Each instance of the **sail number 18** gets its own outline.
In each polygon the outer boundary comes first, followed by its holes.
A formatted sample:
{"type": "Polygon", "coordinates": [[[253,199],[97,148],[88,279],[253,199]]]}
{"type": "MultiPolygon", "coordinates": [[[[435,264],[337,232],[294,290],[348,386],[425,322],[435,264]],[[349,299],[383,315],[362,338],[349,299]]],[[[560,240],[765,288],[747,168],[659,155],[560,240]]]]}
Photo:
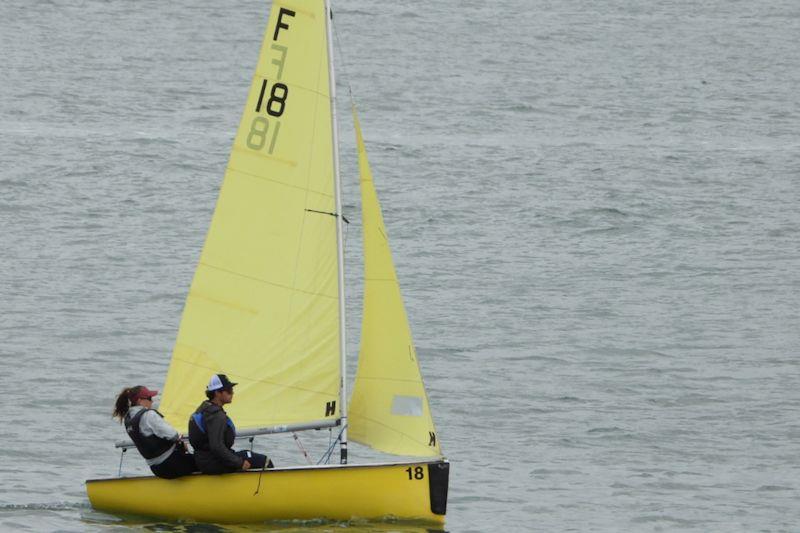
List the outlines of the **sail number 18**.
{"type": "MultiPolygon", "coordinates": [[[[279,117],[283,114],[289,91],[287,85],[280,83],[274,83],[271,89],[270,96],[266,104],[266,111],[270,116],[279,117]],[[277,109],[275,109],[275,104],[277,104],[277,109]]],[[[257,104],[255,109],[256,113],[260,112],[268,84],[268,80],[263,79],[261,88],[257,104]]]]}
{"type": "MultiPolygon", "coordinates": [[[[254,117],[246,141],[248,147],[254,150],[261,150],[267,147],[267,152],[272,155],[280,128],[280,121],[275,121],[270,129],[271,123],[267,118],[259,114],[254,117]]],[[[273,117],[280,117],[284,112],[289,91],[286,85],[282,83],[274,83],[271,87],[269,98],[264,102],[269,81],[264,78],[255,109],[255,113],[260,113],[263,106],[267,114],[273,117]]]]}
{"type": "Polygon", "coordinates": [[[422,466],[418,466],[413,468],[411,466],[405,470],[407,472],[409,481],[410,480],[414,479],[419,480],[424,479],[424,470],[422,466]]]}

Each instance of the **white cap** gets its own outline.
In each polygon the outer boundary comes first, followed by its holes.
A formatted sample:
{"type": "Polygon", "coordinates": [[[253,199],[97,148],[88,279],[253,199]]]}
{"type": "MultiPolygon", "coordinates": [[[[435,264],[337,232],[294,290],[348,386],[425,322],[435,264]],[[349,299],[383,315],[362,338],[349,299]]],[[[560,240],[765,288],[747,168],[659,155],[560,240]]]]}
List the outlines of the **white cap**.
{"type": "Polygon", "coordinates": [[[223,384],[218,375],[213,375],[208,384],[207,389],[209,391],[213,391],[218,390],[223,388],[223,384]]]}
{"type": "Polygon", "coordinates": [[[214,374],[210,380],[207,387],[207,391],[210,392],[222,389],[228,389],[232,390],[232,387],[238,383],[231,382],[225,374],[214,374]]]}

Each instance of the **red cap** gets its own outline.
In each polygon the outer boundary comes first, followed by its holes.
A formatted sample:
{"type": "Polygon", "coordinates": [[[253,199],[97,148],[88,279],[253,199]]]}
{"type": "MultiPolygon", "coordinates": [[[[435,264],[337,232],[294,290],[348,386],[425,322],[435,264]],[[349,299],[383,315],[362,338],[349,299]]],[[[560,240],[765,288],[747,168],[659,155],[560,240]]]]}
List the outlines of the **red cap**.
{"type": "Polygon", "coordinates": [[[140,386],[138,391],[129,395],[130,401],[134,402],[140,399],[150,399],[158,394],[159,391],[155,390],[151,390],[144,386],[140,386]]]}

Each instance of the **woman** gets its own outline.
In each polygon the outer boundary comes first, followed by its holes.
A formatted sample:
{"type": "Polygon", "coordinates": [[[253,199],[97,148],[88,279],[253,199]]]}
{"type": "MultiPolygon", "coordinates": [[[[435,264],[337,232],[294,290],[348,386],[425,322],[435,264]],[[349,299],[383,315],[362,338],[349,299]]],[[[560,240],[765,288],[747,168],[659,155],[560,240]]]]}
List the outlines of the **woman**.
{"type": "Polygon", "coordinates": [[[159,391],[151,391],[142,385],[123,389],[116,400],[113,416],[119,419],[125,426],[126,431],[154,474],[160,478],[172,479],[190,474],[197,471],[193,455],[188,452],[178,432],[167,423],[159,412],[152,408],[152,399],[159,391]]]}

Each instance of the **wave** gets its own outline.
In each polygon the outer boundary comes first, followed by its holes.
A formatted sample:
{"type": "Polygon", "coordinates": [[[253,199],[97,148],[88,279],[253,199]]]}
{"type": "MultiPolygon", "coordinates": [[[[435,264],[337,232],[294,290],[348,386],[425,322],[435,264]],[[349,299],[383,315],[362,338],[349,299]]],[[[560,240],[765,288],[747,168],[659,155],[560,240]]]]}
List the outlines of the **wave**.
{"type": "Polygon", "coordinates": [[[0,511],[34,510],[53,511],[60,511],[82,509],[86,509],[90,508],[88,501],[84,502],[65,502],[43,503],[15,504],[0,504],[0,511]]]}

